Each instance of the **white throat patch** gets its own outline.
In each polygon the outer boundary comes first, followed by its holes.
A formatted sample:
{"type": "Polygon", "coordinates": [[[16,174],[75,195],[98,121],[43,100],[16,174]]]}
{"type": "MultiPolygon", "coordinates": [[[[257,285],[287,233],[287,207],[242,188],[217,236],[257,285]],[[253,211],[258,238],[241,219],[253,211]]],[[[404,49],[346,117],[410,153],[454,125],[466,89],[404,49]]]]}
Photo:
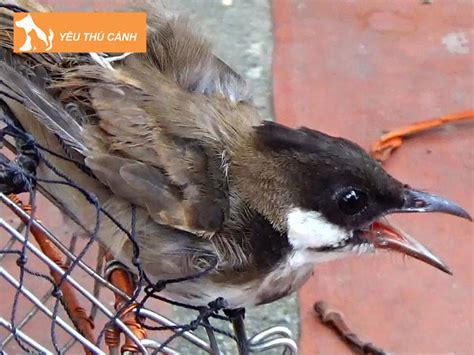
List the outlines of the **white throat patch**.
{"type": "Polygon", "coordinates": [[[289,213],[287,217],[288,237],[289,242],[294,249],[298,250],[309,248],[319,248],[321,247],[335,245],[347,238],[347,231],[340,227],[327,221],[319,212],[305,210],[298,208],[293,208],[289,213]]]}

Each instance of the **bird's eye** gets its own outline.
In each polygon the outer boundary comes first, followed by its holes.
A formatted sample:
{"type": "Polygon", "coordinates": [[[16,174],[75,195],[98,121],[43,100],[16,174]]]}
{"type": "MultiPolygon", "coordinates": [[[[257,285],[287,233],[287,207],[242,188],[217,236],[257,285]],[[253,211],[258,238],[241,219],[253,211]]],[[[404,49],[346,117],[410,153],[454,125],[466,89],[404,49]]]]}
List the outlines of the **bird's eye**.
{"type": "Polygon", "coordinates": [[[366,193],[357,189],[351,188],[341,192],[338,197],[337,202],[340,209],[345,213],[349,215],[353,215],[358,213],[365,209],[367,206],[368,201],[368,197],[366,193]]]}

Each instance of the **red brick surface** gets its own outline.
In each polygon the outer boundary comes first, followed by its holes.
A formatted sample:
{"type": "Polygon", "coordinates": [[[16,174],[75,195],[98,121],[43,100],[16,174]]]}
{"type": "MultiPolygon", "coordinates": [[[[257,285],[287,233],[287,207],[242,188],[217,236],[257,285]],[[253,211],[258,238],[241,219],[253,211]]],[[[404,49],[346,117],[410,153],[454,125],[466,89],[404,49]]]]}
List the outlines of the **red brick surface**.
{"type": "MultiPolygon", "coordinates": [[[[435,1],[430,5],[418,1],[326,1],[308,0],[294,1],[278,0],[273,2],[275,34],[274,75],[275,110],[278,121],[294,126],[305,125],[336,135],[347,137],[366,147],[384,131],[422,119],[469,109],[474,106],[473,83],[473,3],[469,1],[435,1]]],[[[323,299],[344,312],[349,322],[362,338],[369,340],[391,352],[410,354],[419,353],[428,354],[474,354],[473,335],[473,224],[449,216],[433,215],[408,215],[397,218],[398,224],[441,256],[453,270],[455,276],[449,276],[411,259],[387,254],[333,262],[317,266],[313,277],[300,292],[302,327],[301,354],[348,354],[347,348],[328,330],[319,324],[312,312],[313,301],[323,299]]],[[[388,161],[387,168],[393,175],[414,186],[447,196],[474,212],[473,175],[473,124],[461,124],[440,129],[409,141],[388,161]]]]}

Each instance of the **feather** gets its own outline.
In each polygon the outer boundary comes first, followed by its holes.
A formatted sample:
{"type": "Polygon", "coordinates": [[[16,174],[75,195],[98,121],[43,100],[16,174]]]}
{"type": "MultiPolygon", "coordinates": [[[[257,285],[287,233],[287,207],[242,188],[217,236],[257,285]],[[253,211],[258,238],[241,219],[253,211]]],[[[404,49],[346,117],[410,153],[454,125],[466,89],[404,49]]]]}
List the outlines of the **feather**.
{"type": "Polygon", "coordinates": [[[95,154],[86,159],[86,164],[102,182],[106,185],[117,195],[125,199],[135,205],[145,208],[148,212],[150,217],[158,223],[173,226],[177,226],[185,230],[186,224],[180,193],[171,183],[167,177],[159,169],[134,160],[121,158],[116,156],[101,154],[95,154]]]}
{"type": "Polygon", "coordinates": [[[7,64],[0,62],[0,92],[12,92],[20,99],[24,107],[31,111],[42,123],[46,127],[53,133],[57,135],[67,144],[79,152],[84,153],[87,151],[87,147],[83,144],[81,136],[82,134],[82,128],[58,103],[45,92],[37,89],[32,82],[26,79],[7,64]]]}
{"type": "Polygon", "coordinates": [[[210,96],[219,95],[234,103],[251,101],[251,93],[244,79],[219,58],[212,53],[212,47],[209,42],[198,33],[187,17],[167,13],[165,9],[159,7],[156,2],[144,0],[127,7],[125,11],[143,11],[147,13],[148,50],[144,55],[131,56],[126,60],[132,60],[137,57],[144,59],[150,63],[159,71],[176,82],[180,87],[189,92],[198,93],[210,96]]]}

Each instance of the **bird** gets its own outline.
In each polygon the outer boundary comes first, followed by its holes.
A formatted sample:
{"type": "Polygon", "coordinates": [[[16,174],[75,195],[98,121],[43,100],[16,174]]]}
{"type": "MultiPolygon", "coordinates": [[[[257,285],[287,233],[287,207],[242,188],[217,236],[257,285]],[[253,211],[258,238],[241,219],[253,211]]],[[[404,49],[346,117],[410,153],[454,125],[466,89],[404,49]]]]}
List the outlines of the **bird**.
{"type": "MultiPolygon", "coordinates": [[[[135,229],[142,268],[153,281],[183,277],[205,270],[217,257],[217,266],[201,277],[167,285],[163,292],[174,300],[197,306],[205,306],[219,297],[225,298],[228,310],[238,310],[273,302],[298,290],[311,275],[315,264],[345,257],[389,250],[409,255],[449,273],[449,268],[442,260],[411,236],[391,225],[385,217],[393,213],[440,212],[471,220],[467,211],[448,199],[413,188],[392,176],[360,146],[348,140],[305,127],[291,128],[278,123],[262,120],[246,81],[213,53],[211,44],[182,16],[164,13],[151,2],[145,1],[130,5],[129,11],[141,10],[147,12],[147,52],[127,55],[112,61],[113,56],[84,53],[12,53],[12,15],[14,11],[48,11],[43,5],[33,1],[18,0],[0,4],[0,99],[13,121],[47,150],[42,153],[46,159],[81,188],[94,194],[104,209],[123,225],[129,226],[133,210],[136,215],[135,229]]],[[[42,183],[46,190],[62,208],[72,211],[84,228],[93,230],[96,211],[80,192],[63,185],[42,183]]],[[[132,242],[111,220],[104,219],[98,234],[99,241],[116,259],[134,271],[132,242]]],[[[57,179],[57,174],[41,162],[35,173],[39,182],[57,179]]]]}

